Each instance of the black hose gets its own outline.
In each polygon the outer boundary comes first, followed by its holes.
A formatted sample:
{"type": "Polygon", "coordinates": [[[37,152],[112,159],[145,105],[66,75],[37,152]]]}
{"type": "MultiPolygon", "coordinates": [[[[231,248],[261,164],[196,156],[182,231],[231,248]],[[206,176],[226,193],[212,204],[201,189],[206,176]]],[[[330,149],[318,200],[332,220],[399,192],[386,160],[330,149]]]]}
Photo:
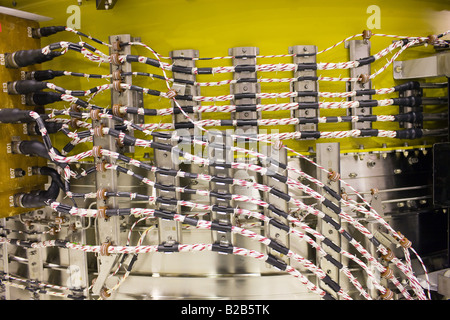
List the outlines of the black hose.
{"type": "MultiPolygon", "coordinates": [[[[44,143],[36,140],[25,140],[20,142],[17,146],[13,146],[13,149],[17,152],[22,154],[39,156],[49,160],[52,160],[48,152],[48,150],[44,143]]],[[[70,191],[70,181],[65,180],[63,188],[66,192],[70,191]]],[[[55,165],[60,166],[63,170],[70,165],[67,163],[62,163],[53,161],[55,165]]],[[[58,149],[54,148],[53,149],[57,155],[61,155],[58,149]]]]}
{"type": "Polygon", "coordinates": [[[34,120],[30,115],[30,111],[28,110],[23,110],[15,108],[3,108],[5,109],[0,109],[0,123],[27,123],[34,122],[34,120]]]}
{"type": "Polygon", "coordinates": [[[29,50],[22,50],[11,53],[5,53],[5,66],[8,68],[13,68],[15,69],[41,63],[52,60],[53,58],[61,55],[61,52],[57,51],[52,51],[47,54],[43,54],[42,49],[33,49],[29,50]]]}
{"type": "Polygon", "coordinates": [[[61,93],[51,92],[38,91],[36,92],[30,93],[26,95],[25,99],[26,105],[33,106],[41,106],[49,104],[60,101],[62,101],[61,93]]]}
{"type": "Polygon", "coordinates": [[[64,71],[46,70],[35,70],[37,71],[32,71],[28,73],[27,74],[27,79],[32,80],[42,81],[54,79],[56,77],[62,76],[64,75],[64,71]]]}
{"type": "Polygon", "coordinates": [[[41,167],[40,166],[38,173],[40,173],[42,175],[46,175],[51,177],[53,182],[54,180],[58,185],[60,189],[64,189],[64,184],[61,179],[60,175],[55,169],[45,166],[41,167]]]}
{"type": "Polygon", "coordinates": [[[45,144],[39,141],[35,140],[24,140],[19,143],[17,147],[18,152],[22,154],[29,155],[33,155],[45,158],[51,160],[50,156],[46,147],[45,144]]]}
{"type": "Polygon", "coordinates": [[[36,208],[44,206],[50,201],[55,200],[58,196],[60,191],[64,186],[59,175],[56,170],[48,167],[41,167],[38,172],[43,175],[47,175],[51,177],[52,181],[50,187],[46,190],[41,190],[33,191],[29,193],[20,193],[15,195],[15,201],[16,205],[26,208],[36,208]]]}
{"type": "Polygon", "coordinates": [[[9,82],[7,84],[7,88],[8,94],[18,95],[19,94],[26,94],[42,90],[46,88],[47,88],[47,84],[48,83],[35,80],[17,80],[19,81],[9,82]]]}
{"type": "Polygon", "coordinates": [[[57,33],[63,31],[65,31],[66,26],[48,26],[50,27],[33,28],[31,32],[33,38],[37,38],[38,39],[42,37],[46,37],[57,33]]]}
{"type": "MultiPolygon", "coordinates": [[[[62,123],[54,122],[45,122],[45,126],[49,134],[58,133],[56,132],[60,131],[63,125],[62,123]]],[[[39,125],[34,123],[30,123],[28,126],[28,134],[31,135],[40,135],[39,129],[40,131],[39,125]]]]}

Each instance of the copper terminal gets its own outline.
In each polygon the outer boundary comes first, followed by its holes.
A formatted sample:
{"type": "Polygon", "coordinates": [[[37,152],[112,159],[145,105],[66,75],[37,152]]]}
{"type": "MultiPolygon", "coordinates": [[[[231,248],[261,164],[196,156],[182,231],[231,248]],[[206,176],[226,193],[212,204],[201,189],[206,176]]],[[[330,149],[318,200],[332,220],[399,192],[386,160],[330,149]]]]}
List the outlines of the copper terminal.
{"type": "Polygon", "coordinates": [[[403,248],[408,249],[412,246],[412,242],[405,237],[404,235],[399,232],[397,232],[400,237],[399,240],[398,238],[400,244],[403,248]]]}
{"type": "Polygon", "coordinates": [[[362,34],[362,38],[365,40],[369,40],[372,36],[373,34],[371,30],[363,30],[362,34]]]}
{"type": "Polygon", "coordinates": [[[111,295],[106,288],[102,288],[99,294],[102,300],[108,299],[111,295]]]}
{"type": "Polygon", "coordinates": [[[403,248],[408,249],[412,246],[412,242],[405,237],[401,240],[400,239],[400,244],[403,248]]]}
{"type": "Polygon", "coordinates": [[[333,170],[330,170],[329,172],[328,179],[335,182],[339,180],[340,176],[341,175],[337,172],[333,170]]]}
{"type": "Polygon", "coordinates": [[[358,77],[360,78],[359,82],[362,83],[368,83],[370,80],[370,75],[366,74],[362,74],[358,77]]]}
{"type": "Polygon", "coordinates": [[[378,194],[379,190],[376,188],[372,188],[371,190],[370,188],[371,195],[373,195],[378,194]]]}
{"type": "Polygon", "coordinates": [[[97,216],[100,218],[104,219],[108,219],[108,217],[106,213],[107,207],[103,206],[102,206],[97,209],[97,216]]]}
{"type": "Polygon", "coordinates": [[[55,223],[61,225],[63,223],[64,219],[61,217],[55,217],[55,223]]]}
{"type": "Polygon", "coordinates": [[[121,113],[121,109],[123,105],[119,104],[114,104],[112,107],[112,111],[114,116],[121,117],[122,117],[125,115],[122,111],[121,113]]]}
{"type": "Polygon", "coordinates": [[[394,274],[392,269],[391,269],[388,267],[387,266],[385,270],[382,274],[381,272],[381,277],[388,279],[392,278],[394,274]]]}
{"type": "Polygon", "coordinates": [[[75,118],[73,118],[70,120],[70,124],[73,129],[78,129],[80,128],[78,124],[78,122],[79,120],[75,118]]]}
{"type": "Polygon", "coordinates": [[[93,132],[94,136],[98,137],[102,137],[104,136],[103,129],[104,128],[103,125],[99,125],[101,126],[97,126],[93,128],[93,132]]]}
{"type": "Polygon", "coordinates": [[[100,255],[104,256],[108,256],[111,254],[108,251],[109,247],[111,246],[111,242],[109,241],[102,243],[101,247],[100,248],[100,255]]]}
{"type": "Polygon", "coordinates": [[[102,119],[100,117],[100,109],[92,109],[90,112],[90,116],[92,120],[98,120],[102,119]]]}
{"type": "Polygon", "coordinates": [[[384,300],[390,300],[392,299],[394,295],[392,291],[390,289],[386,288],[386,292],[384,294],[380,295],[380,298],[384,300]]]}
{"type": "Polygon", "coordinates": [[[437,42],[438,38],[436,35],[429,35],[426,41],[428,44],[433,45],[437,42]]]}
{"type": "Polygon", "coordinates": [[[114,80],[113,83],[113,88],[115,91],[122,92],[123,90],[123,88],[121,86],[122,83],[121,80],[114,80]]]}
{"type": "Polygon", "coordinates": [[[402,240],[400,240],[400,244],[403,248],[407,249],[411,248],[412,244],[412,242],[408,240],[409,239],[405,237],[404,236],[402,240]]]}
{"type": "Polygon", "coordinates": [[[102,147],[100,146],[94,146],[92,149],[92,156],[96,158],[100,158],[102,155],[102,147]]]}
{"type": "Polygon", "coordinates": [[[105,200],[107,199],[106,192],[107,194],[107,190],[104,188],[97,190],[96,195],[98,200],[105,200]]]}
{"type": "Polygon", "coordinates": [[[389,249],[386,250],[388,251],[386,255],[382,255],[382,257],[385,261],[389,262],[390,261],[395,257],[393,253],[390,249],[389,249]]]}
{"type": "Polygon", "coordinates": [[[166,96],[167,94],[167,98],[171,98],[170,99],[175,97],[177,94],[177,93],[174,89],[170,89],[167,93],[166,96]]]}
{"type": "Polygon", "coordinates": [[[114,53],[110,55],[111,59],[111,63],[117,66],[121,65],[122,63],[120,61],[120,55],[118,53],[114,53]]]}
{"type": "Polygon", "coordinates": [[[119,68],[119,70],[116,70],[112,72],[112,79],[115,80],[122,80],[122,72],[119,68]]]}
{"type": "Polygon", "coordinates": [[[121,51],[122,49],[121,45],[121,41],[119,40],[112,42],[112,49],[115,51],[121,51]]]}
{"type": "Polygon", "coordinates": [[[105,172],[106,170],[106,166],[105,168],[106,163],[105,161],[101,161],[97,163],[96,166],[96,171],[99,172],[105,172]]]}
{"type": "Polygon", "coordinates": [[[119,148],[123,148],[125,146],[123,142],[122,143],[121,139],[117,138],[115,139],[116,141],[116,146],[119,148]]]}
{"type": "Polygon", "coordinates": [[[72,112],[79,112],[80,110],[79,106],[77,104],[73,103],[71,105],[70,103],[69,111],[72,112]]]}

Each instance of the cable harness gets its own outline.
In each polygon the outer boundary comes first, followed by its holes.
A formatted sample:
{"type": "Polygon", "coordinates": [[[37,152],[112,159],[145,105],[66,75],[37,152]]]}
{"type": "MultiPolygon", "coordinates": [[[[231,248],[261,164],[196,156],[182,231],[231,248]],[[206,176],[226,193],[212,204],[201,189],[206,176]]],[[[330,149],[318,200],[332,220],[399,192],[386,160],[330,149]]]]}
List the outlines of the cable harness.
{"type": "MultiPolygon", "coordinates": [[[[0,237],[0,243],[28,248],[51,248],[89,252],[102,256],[116,255],[122,257],[110,276],[123,272],[120,281],[113,287],[102,291],[99,299],[107,299],[130,275],[139,255],[165,253],[191,254],[206,251],[249,257],[264,262],[296,279],[310,292],[324,299],[390,299],[430,300],[429,291],[421,286],[412,268],[410,252],[417,256],[426,274],[426,268],[407,238],[392,228],[367,200],[337,173],[319,165],[310,158],[284,144],[283,140],[376,137],[395,139],[415,139],[431,133],[421,128],[397,130],[361,129],[337,131],[305,130],[276,133],[239,134],[238,128],[284,126],[311,124],[373,122],[399,122],[420,123],[434,116],[421,112],[375,115],[298,117],[266,119],[194,119],[193,115],[205,116],[211,113],[234,114],[241,112],[277,112],[310,109],[316,110],[370,108],[389,106],[420,106],[423,102],[420,96],[364,100],[268,103],[264,100],[312,97],[319,99],[387,95],[415,89],[420,85],[413,80],[390,88],[357,90],[340,92],[301,91],[242,93],[214,96],[178,93],[176,84],[196,87],[222,87],[243,83],[294,83],[298,81],[351,82],[365,83],[374,79],[391,65],[404,51],[413,46],[443,43],[447,32],[426,37],[410,37],[364,32],[349,37],[317,53],[318,55],[336,48],[346,41],[360,38],[383,37],[395,39],[389,46],[374,55],[353,61],[316,63],[282,63],[209,67],[185,67],[174,63],[179,57],[164,57],[146,44],[139,42],[109,44],[68,27],[59,26],[33,29],[33,37],[46,37],[62,32],[71,32],[108,48],[141,47],[149,51],[152,56],[111,53],[107,54],[83,41],[76,43],[64,41],[56,42],[38,50],[16,52],[5,59],[9,68],[18,68],[59,58],[73,51],[92,63],[117,65],[139,63],[155,69],[154,73],[140,72],[117,72],[92,74],[63,70],[40,70],[29,73],[28,78],[8,84],[9,94],[25,94],[30,104],[47,105],[45,113],[12,109],[0,109],[1,122],[24,122],[36,124],[35,132],[42,136],[42,144],[28,147],[31,151],[46,157],[61,177],[52,176],[63,193],[62,201],[54,195],[32,199],[61,217],[74,216],[98,220],[115,216],[132,217],[134,222],[128,228],[127,244],[107,243],[100,244],[76,243],[60,238],[39,241],[14,238],[4,234],[0,237]],[[179,222],[184,230],[204,229],[246,238],[259,243],[265,252],[239,247],[227,242],[185,244],[176,242],[144,245],[147,234],[158,229],[158,219],[179,222]],[[180,169],[169,169],[93,144],[95,137],[112,137],[122,146],[169,152],[174,159],[205,168],[226,168],[250,172],[261,178],[256,182],[229,176],[184,171],[180,169]],[[77,193],[71,189],[71,182],[108,171],[130,176],[138,183],[149,186],[153,190],[169,191],[181,197],[171,198],[133,192],[101,189],[95,192],[77,193]],[[358,196],[357,202],[331,189],[327,184],[300,169],[274,159],[260,150],[241,146],[246,143],[258,142],[290,153],[315,166],[333,181],[338,181],[358,196]],[[182,185],[166,185],[150,178],[157,174],[181,178],[185,180],[242,187],[273,196],[286,202],[291,210],[283,210],[268,201],[234,192],[201,189],[182,185]],[[118,92],[134,91],[173,103],[171,108],[144,107],[131,105],[98,106],[94,102],[96,95],[107,91],[118,92]],[[386,64],[372,74],[355,77],[329,77],[325,75],[282,78],[270,77],[265,74],[311,70],[348,70],[373,63],[389,55],[386,64]],[[263,225],[270,225],[308,244],[317,254],[315,261],[275,239],[258,232],[263,225]],[[404,251],[404,257],[398,257],[355,217],[355,212],[380,224],[404,251]],[[50,81],[60,77],[77,77],[109,81],[86,90],[64,88],[50,81]],[[112,208],[100,207],[94,209],[79,204],[91,200],[103,200],[117,198],[145,202],[145,207],[112,208]],[[216,74],[237,72],[262,73],[265,77],[212,81],[191,81],[178,75],[195,75],[201,78],[216,74]],[[225,162],[190,152],[184,145],[197,146],[205,152],[218,149],[246,156],[249,161],[229,160],[225,162]],[[308,222],[311,217],[332,226],[349,246],[349,251],[320,232],[308,222]],[[320,258],[330,262],[359,294],[351,295],[320,266],[320,258]],[[145,116],[146,120],[164,116],[184,116],[184,121],[136,123],[128,119],[133,115],[145,116]],[[158,86],[165,85],[167,92],[121,82],[128,76],[138,77],[158,86]],[[184,199],[195,194],[203,199],[226,199],[233,207],[184,199]],[[63,133],[70,140],[60,151],[54,147],[50,136],[63,133]],[[152,225],[143,232],[134,246],[131,240],[134,229],[151,221],[152,225]],[[80,171],[75,164],[93,158],[101,161],[89,168],[80,171]],[[287,185],[287,193],[263,182],[263,177],[287,185]],[[229,214],[237,218],[230,221],[209,218],[212,212],[229,214]],[[350,261],[360,269],[368,281],[362,282],[346,261],[350,261]],[[180,211],[163,210],[157,204],[167,204],[188,209],[180,211]],[[291,192],[300,192],[316,203],[308,204],[291,192]],[[243,105],[233,103],[241,99],[256,99],[256,104],[243,105]],[[87,146],[88,150],[77,153],[72,152],[76,146],[87,146]],[[179,129],[193,129],[194,134],[180,135],[179,129]],[[114,126],[93,125],[105,120],[112,121],[114,126]],[[58,101],[71,107],[61,108],[50,106],[58,101]],[[210,136],[232,143],[211,142],[210,136]],[[358,241],[360,235],[367,240],[368,248],[358,241]],[[227,126],[236,129],[232,134],[224,133],[227,126]],[[247,227],[239,217],[251,219],[247,227]],[[290,173],[300,176],[303,180],[291,178],[290,173]],[[324,208],[335,214],[335,218],[325,212],[324,208]],[[191,107],[180,102],[195,102],[191,107]],[[301,270],[293,265],[293,261],[302,266],[301,270]],[[368,284],[377,292],[369,291],[368,284]]],[[[87,298],[76,289],[27,280],[11,274],[1,274],[2,284],[46,294],[75,299],[87,298]]],[[[243,58],[234,56],[184,58],[187,62],[243,58]]],[[[296,57],[296,54],[244,56],[249,59],[296,57]]],[[[61,223],[50,233],[46,230],[42,235],[57,235],[62,228],[61,223]]],[[[26,206],[29,198],[22,198],[22,206],[26,206]]]]}

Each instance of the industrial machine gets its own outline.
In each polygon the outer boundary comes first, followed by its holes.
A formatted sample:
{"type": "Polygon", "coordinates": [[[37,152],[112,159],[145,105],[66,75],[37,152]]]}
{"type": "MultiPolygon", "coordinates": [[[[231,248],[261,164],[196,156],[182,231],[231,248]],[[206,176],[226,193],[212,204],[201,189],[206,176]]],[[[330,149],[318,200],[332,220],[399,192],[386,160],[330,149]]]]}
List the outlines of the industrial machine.
{"type": "MultiPolygon", "coordinates": [[[[384,33],[363,26],[338,42],[322,36],[320,46],[299,36],[279,52],[254,45],[259,38],[246,42],[228,40],[233,46],[214,47],[214,55],[205,54],[193,44],[188,47],[170,40],[170,32],[159,42],[120,23],[106,31],[100,22],[118,16],[134,4],[123,1],[80,1],[72,5],[73,13],[90,5],[85,17],[100,27],[89,29],[43,18],[49,5],[20,7],[20,0],[16,8],[1,7],[0,75],[3,86],[0,109],[1,150],[0,293],[3,299],[71,300],[76,299],[127,300],[223,299],[254,300],[445,300],[450,296],[449,245],[449,121],[450,29],[399,34],[384,33]]],[[[133,17],[123,18],[132,25],[133,17]]]]}

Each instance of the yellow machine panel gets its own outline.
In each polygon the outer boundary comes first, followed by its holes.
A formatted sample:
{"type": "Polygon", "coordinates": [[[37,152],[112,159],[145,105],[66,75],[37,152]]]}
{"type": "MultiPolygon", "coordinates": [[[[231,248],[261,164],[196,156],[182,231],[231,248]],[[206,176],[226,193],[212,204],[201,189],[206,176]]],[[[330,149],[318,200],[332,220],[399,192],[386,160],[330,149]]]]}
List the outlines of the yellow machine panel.
{"type": "Polygon", "coordinates": [[[292,310],[298,300],[447,300],[450,296],[449,214],[450,210],[450,110],[450,1],[403,0],[319,1],[287,0],[77,0],[21,0],[5,3],[0,12],[0,78],[3,86],[0,108],[0,299],[96,300],[178,300],[161,312],[172,318],[187,315],[214,315],[193,301],[216,300],[219,311],[230,311],[222,302],[237,300],[237,313],[250,310],[245,299],[270,301],[255,313],[280,311],[272,300],[286,300],[281,309],[292,310]],[[41,152],[32,156],[17,146],[23,141],[32,141],[41,152]],[[21,18],[6,14],[15,11],[21,18]]]}
{"type": "MultiPolygon", "coordinates": [[[[0,173],[3,178],[0,181],[0,206],[1,208],[0,217],[6,217],[29,211],[29,209],[15,207],[13,199],[14,194],[22,192],[29,192],[35,189],[42,189],[44,185],[47,181],[47,177],[34,174],[32,169],[36,166],[42,166],[46,164],[46,160],[42,158],[22,155],[13,153],[13,142],[29,139],[26,124],[3,124],[0,128],[0,137],[1,143],[0,154],[0,173]]],[[[31,28],[35,28],[39,26],[37,22],[4,14],[0,14],[1,31],[0,34],[0,50],[2,54],[31,48],[40,48],[40,40],[31,38],[29,35],[31,28]]],[[[0,96],[0,100],[1,108],[16,108],[33,110],[33,107],[25,105],[24,97],[20,95],[8,95],[6,92],[6,86],[8,82],[23,78],[26,71],[36,70],[36,66],[20,69],[14,69],[4,68],[4,54],[2,57],[3,65],[0,71],[0,78],[3,85],[3,92],[0,96]]]]}

